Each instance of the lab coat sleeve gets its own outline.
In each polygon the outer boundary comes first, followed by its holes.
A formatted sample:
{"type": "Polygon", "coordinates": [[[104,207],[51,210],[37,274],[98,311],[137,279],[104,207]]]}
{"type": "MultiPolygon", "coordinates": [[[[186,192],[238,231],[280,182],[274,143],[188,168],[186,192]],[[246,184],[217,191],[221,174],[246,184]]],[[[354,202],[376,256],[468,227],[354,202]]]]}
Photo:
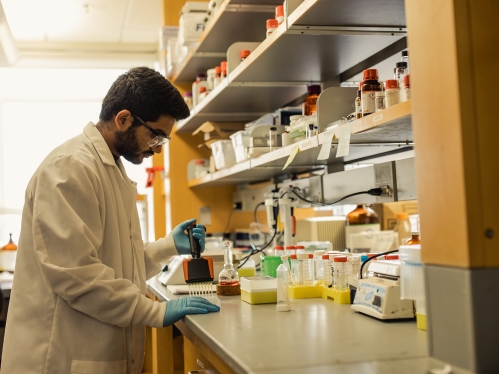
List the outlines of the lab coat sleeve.
{"type": "Polygon", "coordinates": [[[123,327],[131,324],[143,324],[158,328],[163,326],[163,321],[166,304],[155,302],[142,295],[138,287],[127,279],[117,278],[114,270],[101,262],[98,256],[103,241],[104,229],[101,217],[104,207],[100,204],[104,196],[99,177],[94,170],[83,161],[70,156],[60,156],[37,172],[34,192],[28,197],[33,207],[33,236],[35,253],[45,282],[53,292],[68,302],[71,307],[103,322],[123,327]]]}
{"type": "Polygon", "coordinates": [[[169,235],[154,242],[149,242],[144,244],[145,248],[145,255],[146,275],[148,279],[158,274],[160,270],[160,263],[165,262],[172,256],[178,255],[178,253],[171,232],[169,235]]]}

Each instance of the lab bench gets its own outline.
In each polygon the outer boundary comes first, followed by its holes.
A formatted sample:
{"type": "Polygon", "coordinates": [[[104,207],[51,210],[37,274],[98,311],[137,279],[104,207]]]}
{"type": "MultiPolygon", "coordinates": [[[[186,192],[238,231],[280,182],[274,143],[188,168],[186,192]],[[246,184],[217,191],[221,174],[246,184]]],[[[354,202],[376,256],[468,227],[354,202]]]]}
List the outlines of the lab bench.
{"type": "MultiPolygon", "coordinates": [[[[291,300],[291,312],[277,312],[275,304],[251,305],[241,301],[240,297],[219,296],[221,303],[220,313],[186,316],[175,324],[184,337],[185,373],[194,370],[213,369],[222,373],[380,373],[426,373],[431,368],[442,368],[444,364],[428,357],[427,332],[418,330],[414,321],[401,321],[383,322],[352,311],[349,305],[341,305],[325,299],[309,299],[291,300]]],[[[148,281],[148,291],[161,301],[177,298],[155,277],[148,281]]]]}

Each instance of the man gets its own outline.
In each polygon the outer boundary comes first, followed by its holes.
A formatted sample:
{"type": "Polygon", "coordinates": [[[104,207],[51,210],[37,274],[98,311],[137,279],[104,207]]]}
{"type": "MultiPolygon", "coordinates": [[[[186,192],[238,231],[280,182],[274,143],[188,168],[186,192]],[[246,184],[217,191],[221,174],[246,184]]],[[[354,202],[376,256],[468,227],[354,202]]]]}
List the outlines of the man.
{"type": "MultiPolygon", "coordinates": [[[[143,67],[133,69],[116,79],[105,98],[97,125],[89,123],[81,134],[53,150],[41,164],[30,181],[26,191],[16,268],[7,323],[2,362],[2,374],[19,373],[66,374],[70,373],[129,374],[142,372],[144,351],[145,325],[159,328],[173,323],[187,314],[215,312],[220,308],[201,298],[183,298],[163,303],[154,302],[145,297],[145,280],[159,273],[159,263],[173,254],[190,254],[188,238],[184,231],[194,219],[180,224],[168,236],[153,243],[142,242],[136,205],[136,186],[126,175],[120,156],[138,165],[145,158],[161,152],[162,147],[168,140],[175,121],[187,117],[189,111],[180,94],[165,78],[153,70],[143,67]]],[[[193,233],[204,251],[205,231],[198,224],[193,233]]]]}

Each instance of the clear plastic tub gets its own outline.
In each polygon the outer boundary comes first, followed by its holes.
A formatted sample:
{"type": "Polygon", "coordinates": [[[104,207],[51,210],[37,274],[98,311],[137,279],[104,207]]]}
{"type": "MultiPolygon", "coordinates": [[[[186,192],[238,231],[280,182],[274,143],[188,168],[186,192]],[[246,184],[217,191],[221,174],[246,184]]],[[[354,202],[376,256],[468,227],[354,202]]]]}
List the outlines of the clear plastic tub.
{"type": "Polygon", "coordinates": [[[230,137],[235,154],[236,161],[239,162],[245,161],[248,157],[248,152],[247,150],[249,146],[250,138],[250,131],[241,130],[229,136],[230,137]]]}
{"type": "Polygon", "coordinates": [[[214,158],[215,164],[217,170],[228,168],[236,164],[234,149],[230,140],[219,140],[211,144],[212,153],[214,158]]]}

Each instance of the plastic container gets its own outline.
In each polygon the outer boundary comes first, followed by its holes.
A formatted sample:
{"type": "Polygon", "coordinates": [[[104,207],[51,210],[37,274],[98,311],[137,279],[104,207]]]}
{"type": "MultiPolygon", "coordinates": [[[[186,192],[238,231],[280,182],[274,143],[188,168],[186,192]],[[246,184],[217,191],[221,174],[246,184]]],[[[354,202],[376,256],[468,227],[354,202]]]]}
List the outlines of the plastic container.
{"type": "Polygon", "coordinates": [[[199,101],[198,99],[199,91],[199,87],[203,85],[206,87],[207,85],[206,78],[206,74],[202,73],[198,74],[197,73],[196,80],[193,82],[192,87],[192,99],[194,108],[198,103],[199,101]]]}
{"type": "Polygon", "coordinates": [[[315,281],[319,283],[323,283],[324,277],[324,268],[322,258],[326,251],[324,250],[316,250],[313,255],[314,257],[314,281],[315,281]]]}
{"type": "Polygon", "coordinates": [[[399,256],[401,264],[401,299],[411,299],[413,300],[424,299],[425,295],[424,290],[424,270],[421,258],[421,245],[412,245],[408,246],[401,246],[399,250],[399,256]]]}
{"type": "Polygon", "coordinates": [[[385,83],[385,107],[388,108],[399,103],[400,99],[399,88],[398,89],[399,82],[396,80],[386,80],[385,83]]]}
{"type": "Polygon", "coordinates": [[[314,256],[312,253],[308,253],[308,261],[309,279],[309,284],[314,284],[315,278],[315,263],[314,256]]]}
{"type": "Polygon", "coordinates": [[[411,238],[411,226],[408,213],[404,212],[401,212],[396,215],[397,220],[396,225],[395,225],[393,230],[398,234],[398,246],[403,245],[411,238]]]}
{"type": "Polygon", "coordinates": [[[319,85],[309,85],[307,88],[308,94],[303,105],[303,112],[305,116],[309,116],[316,112],[317,110],[317,100],[321,92],[321,86],[319,85]]]}
{"type": "Polygon", "coordinates": [[[301,285],[312,285],[313,281],[310,272],[309,255],[305,253],[297,254],[297,282],[294,284],[301,285]]]}
{"type": "Polygon", "coordinates": [[[358,282],[361,263],[360,256],[356,256],[354,255],[352,256],[348,256],[347,261],[347,262],[348,284],[356,288],[358,286],[358,282]]]}
{"type": "Polygon", "coordinates": [[[281,257],[279,256],[267,256],[261,255],[260,258],[260,264],[261,274],[264,276],[268,276],[274,278],[276,278],[276,271],[279,266],[282,262],[281,257]]]}
{"type": "Polygon", "coordinates": [[[236,161],[239,163],[248,159],[248,150],[250,139],[250,131],[241,130],[229,136],[230,137],[235,154],[236,161]]]}
{"type": "Polygon", "coordinates": [[[189,162],[187,166],[187,171],[188,181],[195,179],[200,178],[208,174],[209,170],[209,160],[207,159],[196,159],[189,161],[189,162]]]}
{"type": "Polygon", "coordinates": [[[214,80],[216,73],[215,67],[207,70],[207,81],[208,85],[207,90],[210,91],[214,89],[214,80]]]}
{"type": "Polygon", "coordinates": [[[361,93],[362,115],[364,116],[369,115],[375,112],[375,92],[382,91],[382,87],[378,79],[378,73],[377,69],[367,69],[363,71],[363,84],[361,88],[361,93]]]}
{"type": "Polygon", "coordinates": [[[348,289],[347,271],[347,256],[338,256],[334,258],[334,283],[336,290],[342,291],[348,289]]]}
{"type": "Polygon", "coordinates": [[[270,19],[266,21],[266,27],[267,31],[266,32],[266,36],[269,37],[276,29],[279,25],[278,21],[275,19],[270,19]]]}
{"type": "Polygon", "coordinates": [[[215,165],[217,170],[219,170],[233,166],[236,162],[235,155],[231,140],[219,140],[211,144],[211,148],[214,159],[215,165]]]}
{"type": "Polygon", "coordinates": [[[282,5],[280,5],[275,8],[275,17],[279,24],[283,23],[285,19],[284,12],[284,6],[282,5]]]}
{"type": "Polygon", "coordinates": [[[276,310],[282,312],[290,310],[289,299],[289,270],[285,264],[283,263],[278,266],[276,273],[277,275],[277,301],[276,310]]]}
{"type": "Polygon", "coordinates": [[[208,94],[207,87],[203,86],[200,86],[199,88],[198,99],[198,103],[200,103],[208,94]]]}
{"type": "Polygon", "coordinates": [[[294,255],[296,255],[296,251],[295,246],[286,246],[285,249],[285,254],[289,256],[294,255]]]}
{"type": "Polygon", "coordinates": [[[215,89],[221,82],[221,68],[220,66],[216,66],[215,69],[215,75],[213,83],[215,89]]]}
{"type": "Polygon", "coordinates": [[[257,276],[255,277],[243,277],[240,279],[241,297],[242,300],[250,304],[277,303],[277,281],[275,278],[264,276],[257,276]]]}
{"type": "Polygon", "coordinates": [[[221,78],[222,80],[227,77],[227,61],[223,61],[220,63],[221,73],[221,78]]]}
{"type": "Polygon", "coordinates": [[[289,256],[290,266],[290,274],[292,279],[291,280],[293,284],[297,284],[297,273],[298,265],[297,256],[296,254],[292,254],[289,256]]]}
{"type": "Polygon", "coordinates": [[[282,246],[275,246],[274,249],[274,254],[275,256],[279,256],[280,257],[284,255],[284,247],[282,246]]]}
{"type": "Polygon", "coordinates": [[[304,254],[305,252],[305,247],[302,245],[298,245],[296,246],[295,247],[295,252],[297,255],[300,254],[304,254]]]}

